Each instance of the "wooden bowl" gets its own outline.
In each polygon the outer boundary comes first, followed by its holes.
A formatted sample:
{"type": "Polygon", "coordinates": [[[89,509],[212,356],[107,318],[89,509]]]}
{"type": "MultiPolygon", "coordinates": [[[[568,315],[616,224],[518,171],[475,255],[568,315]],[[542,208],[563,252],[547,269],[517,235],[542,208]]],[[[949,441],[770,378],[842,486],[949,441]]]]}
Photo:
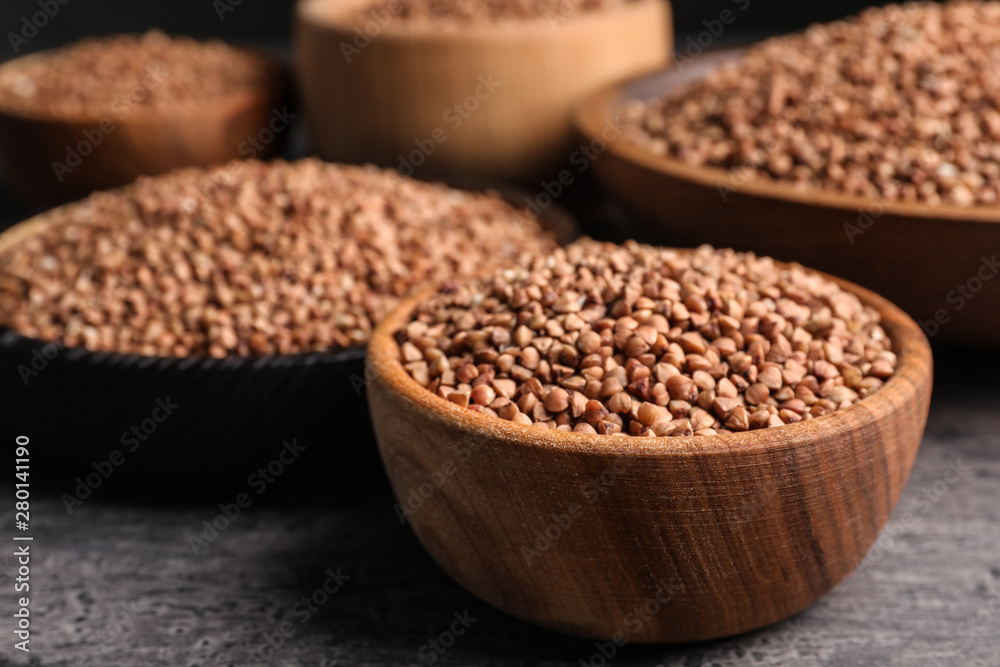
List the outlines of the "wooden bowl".
{"type": "MultiPolygon", "coordinates": [[[[287,125],[284,108],[289,100],[291,76],[287,67],[278,56],[254,48],[263,68],[269,69],[273,85],[266,90],[241,92],[207,106],[189,106],[166,114],[139,106],[120,105],[103,114],[75,117],[28,114],[6,108],[0,97],[0,157],[5,177],[19,197],[33,205],[49,205],[79,198],[93,191],[127,184],[142,175],[165,173],[176,168],[224,163],[230,160],[253,157],[264,159],[280,154],[287,135],[286,127],[275,130],[279,123],[287,125]],[[55,169],[55,162],[70,170],[55,169]]],[[[0,77],[14,76],[25,63],[46,59],[44,52],[13,59],[0,66],[0,77]]]]}
{"type": "MultiPolygon", "coordinates": [[[[989,262],[1000,245],[1000,206],[965,207],[911,203],[886,204],[875,199],[818,191],[801,191],[784,184],[757,180],[740,181],[728,170],[691,166],[676,159],[657,156],[623,139],[614,142],[594,164],[596,175],[609,192],[621,200],[636,217],[651,240],[674,245],[695,245],[705,242],[796,261],[851,279],[886,296],[916,318],[929,336],[940,341],[997,345],[1000,341],[1000,279],[991,279],[998,270],[989,262]]],[[[575,115],[575,125],[585,137],[600,137],[609,118],[615,118],[625,100],[657,98],[700,77],[723,62],[741,57],[741,49],[703,56],[681,69],[664,70],[609,88],[589,100],[575,115]]]]}
{"type": "Polygon", "coordinates": [[[296,47],[302,101],[313,142],[324,158],[355,163],[369,162],[395,167],[405,174],[424,168],[440,173],[472,171],[485,176],[525,182],[569,162],[572,145],[571,109],[605,84],[667,64],[672,45],[670,7],[666,0],[639,0],[620,9],[591,13],[568,14],[564,21],[547,18],[479,26],[446,27],[438,23],[411,23],[395,17],[388,2],[380,16],[369,21],[354,19],[356,11],[372,0],[300,0],[297,8],[296,47]]]}
{"type": "MultiPolygon", "coordinates": [[[[22,430],[38,445],[32,452],[40,463],[79,470],[84,478],[116,450],[126,459],[116,475],[166,478],[171,480],[244,479],[279,455],[286,439],[308,448],[307,463],[294,469],[297,474],[324,476],[380,474],[366,399],[365,349],[361,347],[339,351],[260,357],[157,357],[73,348],[28,338],[0,324],[0,402],[12,431],[22,430]],[[137,444],[127,431],[152,416],[160,401],[181,406],[137,444]],[[335,442],[330,442],[331,416],[336,422],[335,442]]],[[[0,234],[0,253],[53,224],[50,211],[18,224],[0,234]]],[[[579,234],[575,220],[555,205],[538,217],[562,244],[574,240],[579,234]]],[[[523,201],[524,194],[513,187],[490,188],[488,184],[464,182],[465,189],[493,189],[510,202],[523,201]]]]}
{"type": "Polygon", "coordinates": [[[651,438],[596,436],[527,427],[469,411],[430,393],[411,378],[400,365],[394,332],[406,323],[423,295],[400,306],[375,332],[368,350],[368,395],[380,452],[399,503],[396,512],[407,518],[422,543],[444,569],[472,593],[515,616],[562,632],[614,642],[687,642],[733,635],[775,623],[809,606],[846,577],[858,565],[888,519],[907,480],[924,429],[931,392],[932,360],[928,342],[917,325],[897,307],[871,292],[837,278],[836,282],[879,311],[899,359],[898,371],[879,391],[844,410],[809,421],[747,433],[685,438],[651,438]]]}

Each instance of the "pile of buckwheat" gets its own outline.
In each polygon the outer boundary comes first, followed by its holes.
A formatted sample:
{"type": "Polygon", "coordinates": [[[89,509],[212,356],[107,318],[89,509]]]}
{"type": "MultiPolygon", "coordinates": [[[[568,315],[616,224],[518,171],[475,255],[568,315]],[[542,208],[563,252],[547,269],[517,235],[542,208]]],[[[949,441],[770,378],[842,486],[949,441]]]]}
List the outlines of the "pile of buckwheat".
{"type": "Polygon", "coordinates": [[[819,417],[849,406],[878,389],[894,373],[897,361],[877,313],[831,281],[798,266],[778,267],[772,259],[704,246],[694,251],[656,248],[631,242],[623,246],[585,240],[516,268],[497,270],[492,277],[450,285],[417,308],[410,323],[396,334],[404,369],[426,389],[462,407],[520,424],[587,433],[644,436],[709,435],[783,425],[819,417]]]}
{"type": "Polygon", "coordinates": [[[152,31],[141,36],[127,35],[86,39],[71,45],[24,59],[13,60],[0,67],[0,108],[18,113],[62,117],[120,118],[136,109],[165,110],[193,104],[205,105],[238,93],[270,90],[282,75],[279,67],[262,55],[217,41],[201,42],[185,37],[170,37],[159,31],[152,31]]]}
{"type": "Polygon", "coordinates": [[[636,0],[398,0],[388,3],[384,0],[377,0],[369,4],[359,15],[370,18],[371,12],[384,12],[388,10],[405,20],[418,21],[446,21],[466,24],[475,23],[487,23],[506,20],[527,20],[541,18],[562,19],[580,13],[599,11],[625,5],[636,0]]]}
{"type": "Polygon", "coordinates": [[[1000,2],[962,1],[944,3],[920,2],[869,9],[855,18],[812,27],[800,34],[771,39],[749,49],[744,58],[722,66],[658,101],[629,104],[623,113],[630,138],[655,154],[674,157],[693,165],[740,169],[749,176],[789,183],[802,189],[820,189],[887,200],[964,205],[1000,203],[1000,18],[1000,2]]]}
{"type": "Polygon", "coordinates": [[[142,179],[123,189],[99,193],[46,214],[47,227],[0,252],[0,322],[26,336],[90,349],[159,356],[280,354],[349,348],[366,344],[373,326],[411,291],[438,282],[518,262],[522,254],[550,253],[557,245],[536,221],[494,195],[465,192],[401,177],[392,170],[334,165],[310,159],[292,163],[235,162],[208,170],[194,168],[142,179]]]}

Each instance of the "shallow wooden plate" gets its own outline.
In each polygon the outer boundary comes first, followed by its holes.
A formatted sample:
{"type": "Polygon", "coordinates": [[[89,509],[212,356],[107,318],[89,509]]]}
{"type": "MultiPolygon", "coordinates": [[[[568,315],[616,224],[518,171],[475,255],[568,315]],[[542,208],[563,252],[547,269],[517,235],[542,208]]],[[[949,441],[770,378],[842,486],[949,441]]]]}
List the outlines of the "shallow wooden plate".
{"type": "MultiPolygon", "coordinates": [[[[874,199],[817,191],[805,191],[763,180],[741,181],[729,170],[691,166],[675,159],[656,156],[621,138],[608,142],[608,150],[593,163],[600,182],[634,214],[649,239],[672,245],[693,245],[701,243],[752,251],[803,264],[850,279],[887,297],[913,316],[932,340],[971,344],[1000,345],[1000,263],[1000,206],[965,207],[908,203],[886,204],[874,199]]],[[[705,55],[682,68],[664,70],[623,83],[601,92],[580,108],[574,118],[577,130],[589,139],[608,138],[607,129],[626,100],[660,97],[702,76],[725,61],[741,57],[742,49],[705,55]]]]}

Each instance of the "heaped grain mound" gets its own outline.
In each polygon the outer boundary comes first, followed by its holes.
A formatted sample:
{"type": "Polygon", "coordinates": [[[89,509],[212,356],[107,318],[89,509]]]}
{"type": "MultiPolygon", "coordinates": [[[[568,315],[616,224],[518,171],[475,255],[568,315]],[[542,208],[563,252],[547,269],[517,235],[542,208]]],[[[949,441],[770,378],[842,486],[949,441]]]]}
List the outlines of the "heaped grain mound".
{"type": "Polygon", "coordinates": [[[867,10],[855,18],[811,27],[801,34],[771,39],[751,48],[743,59],[716,69],[706,77],[650,104],[633,103],[624,111],[631,139],[657,154],[676,158],[693,165],[745,170],[748,176],[790,184],[801,189],[819,189],[896,201],[965,205],[996,204],[1000,201],[1000,21],[1000,3],[960,1],[943,4],[923,2],[867,10]]]}
{"type": "Polygon", "coordinates": [[[897,360],[877,313],[831,281],[797,266],[779,267],[772,259],[705,247],[692,251],[657,248],[631,243],[624,246],[582,241],[519,268],[498,271],[490,278],[452,285],[418,307],[411,322],[397,333],[401,359],[408,373],[428,390],[463,407],[516,423],[593,434],[648,436],[710,435],[783,425],[819,417],[849,406],[879,388],[894,372],[897,360]]]}
{"type": "Polygon", "coordinates": [[[334,165],[310,159],[292,163],[235,162],[215,169],[186,169],[163,176],[143,178],[124,189],[99,193],[44,215],[49,225],[0,254],[0,323],[30,337],[98,350],[161,356],[283,354],[364,346],[375,324],[409,293],[438,282],[517,263],[522,256],[552,251],[557,244],[538,222],[493,194],[472,193],[404,178],[392,170],[334,165]]]}

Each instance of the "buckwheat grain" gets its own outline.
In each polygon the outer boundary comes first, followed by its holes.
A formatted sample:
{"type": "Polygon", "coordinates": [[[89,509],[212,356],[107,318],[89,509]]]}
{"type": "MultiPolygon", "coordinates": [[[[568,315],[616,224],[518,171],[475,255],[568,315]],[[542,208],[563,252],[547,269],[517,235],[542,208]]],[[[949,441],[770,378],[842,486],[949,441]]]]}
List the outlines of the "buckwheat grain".
{"type": "MultiPolygon", "coordinates": [[[[292,163],[237,162],[210,169],[186,169],[162,176],[143,178],[123,189],[103,192],[45,214],[46,227],[0,253],[0,323],[33,338],[97,350],[157,356],[247,356],[343,349],[365,345],[375,324],[412,290],[518,262],[522,255],[551,252],[557,244],[536,221],[494,195],[465,192],[404,178],[392,170],[334,165],[311,159],[292,163]]],[[[432,351],[435,333],[426,328],[415,333],[403,353],[416,377],[445,377],[455,386],[481,378],[483,373],[432,351]]],[[[502,348],[512,344],[503,327],[480,342],[502,348]]],[[[468,389],[455,390],[481,406],[493,399],[468,389]]]]}
{"type": "Polygon", "coordinates": [[[708,435],[771,427],[813,419],[847,407],[878,389],[895,371],[897,360],[877,313],[832,282],[798,266],[781,267],[769,258],[706,247],[688,252],[629,243],[623,247],[586,240],[480,279],[452,283],[416,308],[411,322],[396,333],[405,367],[418,382],[439,395],[465,406],[463,379],[487,377],[492,386],[502,386],[503,403],[496,416],[517,423],[584,433],[654,436],[708,435]],[[565,326],[571,316],[580,319],[579,325],[565,326]],[[414,346],[423,357],[412,363],[414,346]],[[501,367],[499,359],[521,360],[501,367]],[[451,374],[441,368],[461,369],[451,374]]]}
{"type": "Polygon", "coordinates": [[[824,190],[885,200],[966,206],[1000,204],[1000,49],[1000,3],[962,0],[944,3],[921,2],[870,9],[853,18],[808,28],[804,33],[770,39],[750,48],[746,55],[671,93],[664,99],[629,104],[624,111],[625,136],[654,153],[679,159],[691,165],[733,169],[735,176],[787,183],[801,189],[824,190]]]}

